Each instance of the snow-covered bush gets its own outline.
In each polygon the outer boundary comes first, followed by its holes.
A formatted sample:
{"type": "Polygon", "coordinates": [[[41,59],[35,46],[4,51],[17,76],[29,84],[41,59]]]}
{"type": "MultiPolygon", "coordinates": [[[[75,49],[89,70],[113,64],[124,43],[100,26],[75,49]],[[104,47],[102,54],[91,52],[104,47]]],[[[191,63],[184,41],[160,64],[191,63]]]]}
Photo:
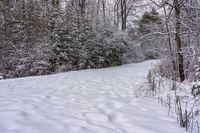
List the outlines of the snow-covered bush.
{"type": "Polygon", "coordinates": [[[125,33],[121,34],[120,35],[108,28],[103,30],[104,31],[96,31],[92,30],[89,25],[85,24],[80,26],[82,27],[77,28],[76,25],[70,25],[68,29],[63,29],[59,31],[57,38],[57,40],[54,46],[55,64],[56,71],[63,71],[83,69],[90,68],[101,68],[115,66],[127,63],[127,58],[130,47],[130,43],[127,38],[128,38],[125,33]]]}
{"type": "Polygon", "coordinates": [[[198,58],[198,64],[194,66],[195,68],[195,73],[196,71],[195,76],[195,80],[191,85],[191,93],[195,96],[196,96],[200,94],[200,58],[198,58]]]}
{"type": "Polygon", "coordinates": [[[160,59],[158,63],[156,65],[157,74],[162,77],[164,77],[170,79],[176,80],[177,78],[177,73],[176,75],[177,71],[175,70],[174,69],[173,59],[172,61],[171,57],[167,56],[164,58],[160,59]]]}
{"type": "Polygon", "coordinates": [[[196,79],[196,75],[195,77],[197,62],[197,58],[200,57],[200,47],[197,45],[192,45],[194,46],[189,46],[183,47],[182,51],[184,59],[185,74],[187,78],[188,81],[191,82],[195,81],[196,79]]]}
{"type": "Polygon", "coordinates": [[[3,75],[4,74],[0,73],[0,80],[4,79],[3,78],[3,75]]]}
{"type": "Polygon", "coordinates": [[[67,2],[63,6],[59,6],[59,3],[51,3],[54,1],[38,1],[30,0],[28,1],[6,1],[0,2],[0,51],[0,68],[4,68],[3,77],[6,78],[23,77],[27,76],[40,75],[63,71],[75,70],[91,68],[101,68],[115,66],[128,63],[143,61],[144,57],[140,43],[135,43],[135,39],[130,39],[129,35],[125,32],[120,31],[113,23],[113,19],[108,16],[103,22],[103,15],[100,19],[101,15],[97,17],[93,16],[95,12],[89,11],[90,5],[83,7],[75,2],[67,2]]]}
{"type": "Polygon", "coordinates": [[[128,51],[129,46],[127,38],[124,37],[125,34],[120,34],[121,36],[118,35],[118,33],[115,33],[111,31],[109,31],[105,33],[106,29],[104,32],[95,33],[96,35],[96,43],[86,45],[87,55],[88,55],[87,62],[90,62],[91,64],[90,68],[98,68],[115,66],[123,64],[127,62],[126,59],[126,58],[128,51]]]}
{"type": "Polygon", "coordinates": [[[198,132],[200,128],[199,127],[200,114],[199,116],[200,108],[200,97],[199,99],[200,91],[200,58],[196,61],[199,62],[195,66],[195,80],[190,87],[188,82],[183,83],[179,83],[173,78],[173,70],[172,72],[168,71],[173,68],[169,66],[171,63],[170,59],[164,59],[166,60],[160,62],[159,65],[156,65],[156,68],[152,69],[149,73],[147,77],[147,82],[136,91],[135,90],[135,95],[138,96],[153,96],[157,98],[158,98],[158,102],[167,107],[168,111],[168,115],[173,117],[177,117],[177,122],[179,122],[180,126],[185,128],[189,132],[194,133],[198,132]]]}
{"type": "Polygon", "coordinates": [[[123,64],[127,63],[140,62],[145,60],[145,57],[142,50],[141,44],[139,42],[132,38],[130,38],[130,34],[129,34],[125,32],[115,32],[112,37],[115,45],[122,46],[125,50],[122,58],[123,64]]]}

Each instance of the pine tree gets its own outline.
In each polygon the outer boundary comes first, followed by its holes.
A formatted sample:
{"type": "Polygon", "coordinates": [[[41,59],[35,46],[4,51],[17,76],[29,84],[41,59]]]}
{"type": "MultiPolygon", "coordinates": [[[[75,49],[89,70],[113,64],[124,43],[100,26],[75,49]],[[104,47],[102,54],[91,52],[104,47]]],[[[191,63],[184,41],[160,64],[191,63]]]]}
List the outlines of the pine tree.
{"type": "Polygon", "coordinates": [[[163,32],[163,27],[162,25],[163,21],[159,15],[158,11],[157,13],[155,9],[153,7],[151,12],[145,12],[141,19],[139,23],[139,33],[143,39],[141,40],[141,44],[144,54],[145,55],[147,59],[158,58],[160,50],[161,49],[163,49],[163,47],[166,47],[164,42],[165,42],[160,34],[161,33],[163,32]]]}
{"type": "Polygon", "coordinates": [[[76,14],[69,14],[71,15],[67,17],[71,17],[70,22],[66,23],[66,21],[64,20],[59,24],[58,25],[56,29],[53,33],[54,37],[54,42],[53,47],[54,45],[55,68],[56,70],[61,71],[75,70],[79,69],[79,67],[81,55],[82,46],[80,38],[80,30],[78,26],[78,22],[76,14]]]}
{"type": "Polygon", "coordinates": [[[161,25],[163,22],[163,21],[159,15],[158,11],[157,13],[155,9],[156,8],[152,8],[152,11],[150,12],[145,12],[140,21],[140,25],[139,23],[140,28],[139,29],[141,34],[143,35],[153,32],[162,30],[161,29],[161,25]]]}

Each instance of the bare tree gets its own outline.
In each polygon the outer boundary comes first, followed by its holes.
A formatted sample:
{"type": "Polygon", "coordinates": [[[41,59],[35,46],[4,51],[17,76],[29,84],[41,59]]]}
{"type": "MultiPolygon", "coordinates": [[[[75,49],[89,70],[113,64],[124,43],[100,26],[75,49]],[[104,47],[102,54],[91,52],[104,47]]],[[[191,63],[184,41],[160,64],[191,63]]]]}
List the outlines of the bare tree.
{"type": "Polygon", "coordinates": [[[121,9],[121,27],[122,31],[125,31],[127,28],[127,19],[130,12],[133,7],[134,3],[138,0],[120,0],[120,4],[121,8],[120,11],[121,9]]]}
{"type": "Polygon", "coordinates": [[[120,4],[120,0],[116,0],[114,4],[114,24],[118,29],[119,27],[120,15],[119,10],[120,6],[119,8],[120,4]]]}

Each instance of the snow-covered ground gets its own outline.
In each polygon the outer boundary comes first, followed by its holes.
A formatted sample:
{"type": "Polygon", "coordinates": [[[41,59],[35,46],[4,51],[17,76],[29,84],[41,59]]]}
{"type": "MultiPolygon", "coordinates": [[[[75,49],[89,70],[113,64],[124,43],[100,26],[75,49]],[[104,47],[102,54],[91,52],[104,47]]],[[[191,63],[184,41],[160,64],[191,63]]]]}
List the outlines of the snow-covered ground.
{"type": "Polygon", "coordinates": [[[48,76],[32,77],[19,79],[5,80],[0,81],[0,133],[185,133],[184,129],[180,128],[174,119],[167,117],[166,109],[158,104],[156,100],[148,98],[134,98],[134,91],[140,87],[140,86],[145,80],[147,72],[154,62],[155,61],[147,61],[142,63],[126,65],[118,67],[103,69],[76,71],[48,76]]]}

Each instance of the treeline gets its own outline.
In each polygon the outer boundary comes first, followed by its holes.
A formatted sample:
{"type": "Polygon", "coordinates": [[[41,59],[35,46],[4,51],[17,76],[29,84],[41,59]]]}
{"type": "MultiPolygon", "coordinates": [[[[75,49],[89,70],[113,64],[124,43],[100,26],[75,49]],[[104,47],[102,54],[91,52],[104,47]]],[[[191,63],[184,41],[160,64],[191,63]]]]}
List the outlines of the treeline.
{"type": "Polygon", "coordinates": [[[152,30],[161,31],[161,29],[163,22],[158,13],[154,9],[150,12],[146,12],[141,20],[137,19],[137,24],[133,26],[129,24],[129,18],[134,18],[133,14],[137,5],[139,5],[141,1],[135,0],[117,0],[112,2],[107,0],[27,0],[4,0],[0,2],[0,73],[5,78],[22,77],[27,76],[49,74],[59,72],[92,68],[101,68],[115,66],[127,63],[142,61],[149,58],[158,58],[158,48],[165,47],[164,44],[160,45],[147,39],[141,39],[141,37],[152,32],[152,30]]]}

